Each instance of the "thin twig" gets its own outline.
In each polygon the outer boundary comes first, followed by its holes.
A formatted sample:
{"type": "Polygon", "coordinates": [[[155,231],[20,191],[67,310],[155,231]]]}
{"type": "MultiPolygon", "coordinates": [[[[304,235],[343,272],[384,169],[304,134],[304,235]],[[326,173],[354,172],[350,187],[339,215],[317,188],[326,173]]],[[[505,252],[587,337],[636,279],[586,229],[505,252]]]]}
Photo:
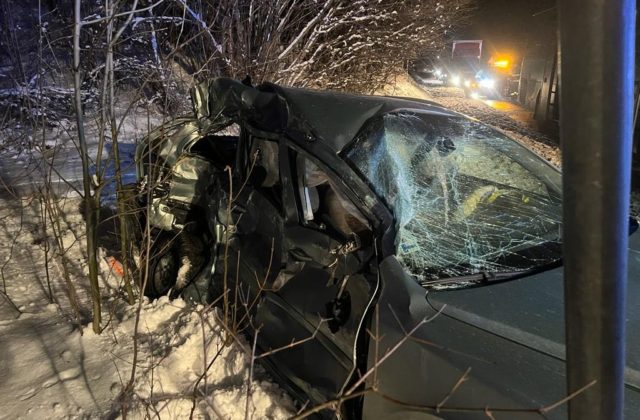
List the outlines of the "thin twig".
{"type": "Polygon", "coordinates": [[[446,404],[446,403],[450,398],[464,382],[468,380],[468,375],[471,371],[471,367],[469,367],[458,380],[448,393],[436,406],[436,412],[440,413],[439,412],[440,408],[446,404]]]}
{"type": "Polygon", "coordinates": [[[558,401],[557,402],[541,408],[538,410],[542,413],[545,414],[551,411],[564,404],[570,400],[574,398],[596,384],[598,380],[594,380],[577,390],[573,392],[566,397],[558,401]]]}

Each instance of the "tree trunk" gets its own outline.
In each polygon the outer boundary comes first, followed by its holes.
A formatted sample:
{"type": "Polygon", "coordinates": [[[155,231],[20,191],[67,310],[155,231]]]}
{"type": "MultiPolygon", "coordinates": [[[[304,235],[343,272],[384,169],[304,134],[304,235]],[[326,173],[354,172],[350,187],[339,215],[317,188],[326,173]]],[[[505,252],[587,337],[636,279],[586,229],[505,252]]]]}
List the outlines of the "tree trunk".
{"type": "Polygon", "coordinates": [[[98,279],[97,246],[96,242],[97,236],[97,198],[92,196],[91,189],[91,175],[89,171],[89,163],[87,145],[84,128],[83,112],[81,90],[80,57],[81,5],[81,0],[74,0],[73,64],[75,97],[75,107],[77,122],[78,140],[81,156],[83,179],[83,194],[86,228],[86,240],[93,315],[93,331],[98,334],[101,332],[101,300],[98,279]]]}

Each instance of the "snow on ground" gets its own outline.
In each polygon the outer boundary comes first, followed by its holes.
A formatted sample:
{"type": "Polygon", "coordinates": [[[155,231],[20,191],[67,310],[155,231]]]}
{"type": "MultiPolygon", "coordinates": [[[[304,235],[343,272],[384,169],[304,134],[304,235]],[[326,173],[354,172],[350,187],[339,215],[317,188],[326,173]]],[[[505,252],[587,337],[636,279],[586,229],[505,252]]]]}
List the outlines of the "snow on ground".
{"type": "MultiPolygon", "coordinates": [[[[122,300],[121,279],[112,272],[103,252],[101,256],[101,288],[104,302],[102,312],[104,330],[100,336],[91,330],[89,290],[85,260],[82,247],[83,221],[78,211],[79,199],[67,199],[61,202],[64,258],[52,257],[55,248],[50,249],[50,266],[45,267],[44,244],[49,242],[40,228],[39,201],[29,198],[0,202],[0,272],[2,279],[0,301],[0,419],[37,418],[81,418],[124,417],[121,392],[130,379],[133,357],[133,336],[137,307],[128,305],[122,300]],[[80,307],[79,317],[71,308],[68,288],[64,280],[63,263],[76,290],[80,307]],[[49,289],[54,297],[49,303],[49,289]]],[[[139,350],[133,400],[127,403],[127,418],[188,418],[192,410],[194,389],[206,398],[199,398],[194,410],[194,418],[244,419],[247,412],[250,419],[289,418],[295,409],[292,400],[256,365],[250,381],[251,352],[242,337],[225,346],[225,334],[211,309],[194,308],[179,299],[173,301],[163,298],[153,302],[145,301],[141,308],[139,332],[139,350]]]]}
{"type": "MultiPolygon", "coordinates": [[[[44,129],[35,129],[23,124],[8,125],[0,129],[0,187],[7,185],[17,190],[31,190],[30,186],[33,182],[40,183],[49,173],[54,183],[69,183],[79,186],[82,178],[80,158],[78,151],[77,133],[74,120],[62,119],[55,126],[44,129]]],[[[141,107],[128,108],[130,104],[123,100],[116,109],[119,128],[118,141],[124,151],[133,150],[137,140],[141,138],[150,130],[166,121],[169,117],[164,117],[157,111],[141,107]]],[[[93,168],[99,147],[99,133],[98,114],[88,112],[85,118],[85,130],[87,141],[89,159],[93,168]]],[[[105,144],[102,150],[102,162],[108,166],[112,158],[111,154],[112,146],[110,129],[107,125],[104,129],[105,135],[104,140],[105,144]]],[[[132,160],[123,162],[123,172],[131,174],[135,173],[132,160]]]]}
{"type": "MultiPolygon", "coordinates": [[[[131,375],[136,307],[124,303],[121,281],[107,262],[108,250],[101,253],[101,277],[103,334],[92,333],[90,294],[84,244],[84,224],[73,188],[78,188],[82,176],[74,121],[66,119],[44,130],[34,130],[18,123],[5,126],[0,132],[0,257],[0,405],[0,419],[33,418],[115,418],[124,414],[121,394],[131,375]],[[60,257],[50,232],[43,233],[41,203],[34,192],[43,181],[49,172],[61,198],[62,244],[64,251],[60,257]],[[80,308],[77,314],[70,303],[74,289],[80,308]],[[45,243],[49,248],[45,265],[45,243]]],[[[195,391],[199,397],[193,413],[195,418],[288,418],[293,414],[294,403],[257,365],[251,370],[251,351],[241,337],[226,345],[226,335],[211,308],[192,308],[179,299],[170,302],[166,298],[151,302],[145,301],[141,308],[139,331],[139,351],[132,400],[126,403],[129,418],[163,417],[174,418],[190,417],[195,391]]],[[[129,107],[128,97],[121,97],[116,109],[119,124],[119,146],[126,176],[134,175],[133,156],[136,141],[168,118],[145,107],[129,107]]],[[[89,156],[94,168],[99,136],[98,114],[88,112],[85,117],[89,156]]],[[[105,179],[113,175],[110,132],[107,126],[102,165],[107,167],[105,179]]],[[[112,184],[103,189],[103,196],[114,196],[112,184]]],[[[111,235],[115,228],[107,226],[104,233],[111,235]]]]}
{"type": "Polygon", "coordinates": [[[376,95],[406,97],[430,100],[430,95],[415,81],[406,73],[399,73],[392,76],[387,84],[373,93],[376,95]]]}

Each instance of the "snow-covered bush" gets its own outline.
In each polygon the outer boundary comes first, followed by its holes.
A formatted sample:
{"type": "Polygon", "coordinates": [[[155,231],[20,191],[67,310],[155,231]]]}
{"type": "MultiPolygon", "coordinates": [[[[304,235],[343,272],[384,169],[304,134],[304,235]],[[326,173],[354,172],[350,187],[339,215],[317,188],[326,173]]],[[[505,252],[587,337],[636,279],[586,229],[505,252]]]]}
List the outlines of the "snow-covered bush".
{"type": "MultiPolygon", "coordinates": [[[[410,60],[432,49],[440,49],[469,10],[473,0],[260,0],[223,0],[212,2],[185,0],[131,0],[121,1],[93,0],[82,2],[81,61],[84,94],[101,91],[107,50],[106,34],[109,23],[115,28],[124,27],[124,31],[114,48],[114,74],[120,92],[131,92],[132,99],[155,103],[173,114],[188,109],[187,90],[194,82],[213,77],[224,76],[242,79],[249,74],[255,83],[266,81],[298,86],[372,93],[410,60]]],[[[61,0],[15,2],[0,0],[1,17],[0,48],[0,111],[16,118],[41,119],[43,113],[50,124],[71,111],[71,41],[73,29],[73,1],[61,0]],[[42,89],[49,89],[43,101],[42,89]]],[[[85,104],[87,110],[100,108],[96,94],[85,104]]]]}
{"type": "Polygon", "coordinates": [[[465,17],[473,0],[440,1],[436,0],[267,0],[258,3],[248,0],[224,0],[216,2],[187,2],[182,0],[164,3],[164,9],[161,13],[164,19],[156,24],[158,36],[163,47],[174,52],[175,59],[183,65],[187,71],[198,79],[221,75],[240,78],[250,75],[255,82],[269,81],[291,85],[365,92],[371,92],[385,83],[389,75],[395,72],[409,60],[426,51],[441,48],[455,24],[465,17]]]}

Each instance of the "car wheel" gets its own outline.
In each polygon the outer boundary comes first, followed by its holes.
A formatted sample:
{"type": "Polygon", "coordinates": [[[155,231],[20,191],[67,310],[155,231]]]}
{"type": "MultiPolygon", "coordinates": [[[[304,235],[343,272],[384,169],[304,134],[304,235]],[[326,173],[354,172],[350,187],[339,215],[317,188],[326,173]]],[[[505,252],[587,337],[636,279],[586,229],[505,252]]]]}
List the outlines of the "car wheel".
{"type": "MultiPolygon", "coordinates": [[[[179,261],[176,244],[176,236],[162,232],[157,237],[153,242],[149,251],[148,278],[144,290],[144,294],[150,298],[157,298],[167,294],[171,288],[175,285],[179,268],[179,261]]],[[[141,264],[141,270],[143,274],[140,281],[144,281],[144,274],[146,270],[143,258],[143,264],[141,264]]],[[[142,253],[147,254],[143,249],[142,253]]],[[[156,235],[151,236],[156,238],[156,235]]]]}

